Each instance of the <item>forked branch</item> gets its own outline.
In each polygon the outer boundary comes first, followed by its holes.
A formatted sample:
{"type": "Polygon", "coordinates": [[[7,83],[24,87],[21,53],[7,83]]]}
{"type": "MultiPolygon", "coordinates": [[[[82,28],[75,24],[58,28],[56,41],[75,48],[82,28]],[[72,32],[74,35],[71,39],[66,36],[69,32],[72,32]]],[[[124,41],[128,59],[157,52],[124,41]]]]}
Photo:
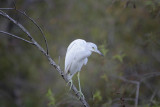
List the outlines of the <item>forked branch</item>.
{"type": "Polygon", "coordinates": [[[136,93],[134,101],[135,101],[135,107],[138,107],[138,101],[139,97],[138,99],[139,95],[140,83],[139,81],[129,80],[124,77],[118,76],[113,75],[113,77],[121,80],[125,82],[131,83],[136,85],[136,93]]]}
{"type": "MultiPolygon", "coordinates": [[[[30,44],[32,44],[38,48],[47,58],[49,62],[59,73],[65,81],[67,84],[69,80],[68,79],[66,75],[64,75],[64,73],[61,69],[59,65],[58,66],[50,56],[48,52],[48,48],[47,41],[42,30],[32,18],[31,18],[25,13],[16,9],[16,7],[14,8],[0,8],[0,15],[9,20],[19,27],[27,36],[30,39],[28,40],[27,40],[18,36],[4,31],[0,31],[0,33],[2,33],[13,37],[21,40],[26,42],[30,44]],[[44,50],[36,41],[26,28],[21,24],[15,20],[6,13],[3,11],[1,10],[15,10],[22,14],[31,20],[38,28],[42,34],[44,39],[45,39],[46,47],[47,47],[47,51],[44,50]]],[[[79,100],[82,102],[85,107],[89,107],[89,105],[86,101],[84,97],[81,97],[81,96],[74,84],[73,84],[71,88],[78,98],[80,98],[79,100]]]]}
{"type": "Polygon", "coordinates": [[[34,43],[25,39],[15,35],[4,31],[0,31],[0,33],[2,33],[13,37],[24,41],[28,43],[32,44],[34,43]]]}

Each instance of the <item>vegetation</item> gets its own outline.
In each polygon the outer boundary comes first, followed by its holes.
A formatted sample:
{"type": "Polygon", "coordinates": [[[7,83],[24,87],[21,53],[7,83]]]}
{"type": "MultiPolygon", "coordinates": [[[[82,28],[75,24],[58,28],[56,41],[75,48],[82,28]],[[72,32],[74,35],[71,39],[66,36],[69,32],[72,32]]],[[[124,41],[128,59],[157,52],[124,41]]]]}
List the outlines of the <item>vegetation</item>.
{"type": "MultiPolygon", "coordinates": [[[[87,0],[37,0],[16,0],[16,7],[21,10],[23,10],[41,26],[46,36],[49,46],[49,52],[52,58],[58,63],[60,55],[60,67],[64,69],[64,63],[65,53],[69,43],[75,39],[80,38],[96,43],[105,56],[101,57],[95,54],[90,57],[87,65],[82,69],[81,76],[81,85],[82,91],[91,107],[99,107],[122,106],[131,107],[135,106],[144,107],[160,107],[160,51],[160,4],[159,0],[140,0],[142,1],[134,0],[87,0]]],[[[65,82],[52,66],[51,67],[45,57],[35,47],[17,39],[1,34],[0,35],[0,106],[5,107],[47,107],[79,107],[83,106],[79,100],[68,88],[65,82]]],[[[16,20],[23,24],[40,44],[45,48],[44,40],[39,31],[32,22],[22,15],[12,10],[4,10],[16,20]]],[[[15,25],[0,15],[0,29],[20,36],[25,38],[25,34],[15,25]]],[[[14,6],[12,0],[0,0],[0,8],[9,8],[14,6]]],[[[73,80],[76,86],[78,86],[76,75],[73,80]]]]}

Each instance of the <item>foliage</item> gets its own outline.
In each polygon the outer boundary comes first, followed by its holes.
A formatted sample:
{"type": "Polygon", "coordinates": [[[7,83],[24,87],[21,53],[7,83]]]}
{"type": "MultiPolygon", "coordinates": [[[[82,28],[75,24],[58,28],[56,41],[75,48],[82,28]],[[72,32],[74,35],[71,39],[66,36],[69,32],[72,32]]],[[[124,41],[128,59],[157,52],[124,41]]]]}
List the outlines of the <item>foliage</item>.
{"type": "MultiPolygon", "coordinates": [[[[91,107],[99,107],[122,106],[121,99],[123,96],[126,107],[130,107],[135,105],[136,85],[131,82],[140,82],[138,101],[138,107],[144,107],[148,106],[159,107],[160,96],[159,92],[160,86],[159,76],[160,66],[160,28],[160,4],[159,0],[111,0],[112,1],[106,0],[67,0],[69,1],[61,0],[15,0],[18,9],[23,10],[41,26],[47,38],[49,46],[49,52],[52,58],[58,63],[59,55],[61,59],[60,64],[61,68],[64,69],[64,59],[67,46],[75,39],[80,38],[95,43],[105,56],[103,57],[94,54],[89,57],[88,64],[82,69],[81,76],[82,91],[84,94],[91,107]],[[120,96],[116,94],[120,92],[120,96]],[[121,78],[122,76],[125,80],[121,78]]],[[[34,47],[16,39],[0,34],[0,106],[9,107],[23,107],[21,106],[30,107],[43,107],[47,105],[49,106],[66,107],[78,107],[82,106],[81,104],[68,89],[68,88],[63,80],[59,75],[49,64],[43,55],[34,47]]],[[[38,30],[33,24],[23,16],[11,10],[7,11],[5,10],[7,13],[19,22],[23,24],[42,46],[45,47],[43,39],[38,30]]],[[[24,33],[18,29],[15,25],[11,23],[7,20],[0,16],[0,29],[24,37],[24,33]]],[[[0,0],[0,7],[13,7],[12,0],[0,0]]],[[[74,79],[74,83],[78,86],[76,79],[74,79]]]]}
{"type": "Polygon", "coordinates": [[[123,54],[121,55],[119,54],[116,55],[115,56],[114,54],[113,59],[115,59],[121,62],[122,63],[123,62],[123,58],[127,55],[123,54]]]}
{"type": "Polygon", "coordinates": [[[51,90],[52,89],[48,89],[48,91],[46,95],[48,97],[49,101],[48,106],[55,106],[55,99],[51,90]]]}
{"type": "Polygon", "coordinates": [[[93,100],[97,101],[95,100],[100,101],[102,100],[102,99],[100,91],[96,91],[94,95],[93,96],[93,100]]]}

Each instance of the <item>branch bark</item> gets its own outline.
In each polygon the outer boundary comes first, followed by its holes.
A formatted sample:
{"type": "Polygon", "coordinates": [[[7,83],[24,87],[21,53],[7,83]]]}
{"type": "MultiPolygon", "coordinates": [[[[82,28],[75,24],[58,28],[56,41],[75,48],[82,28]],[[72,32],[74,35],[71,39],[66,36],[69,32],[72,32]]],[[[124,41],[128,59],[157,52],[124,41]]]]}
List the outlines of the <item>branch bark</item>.
{"type": "MultiPolygon", "coordinates": [[[[13,8],[0,8],[0,15],[9,20],[19,27],[28,37],[31,40],[29,41],[25,39],[10,33],[2,31],[0,31],[0,33],[6,34],[13,37],[24,41],[30,44],[32,44],[45,55],[51,65],[55,68],[65,81],[67,84],[69,81],[67,77],[61,69],[59,65],[58,66],[50,56],[47,49],[47,52],[44,50],[32,36],[26,28],[21,24],[15,20],[6,13],[1,10],[10,10],[13,8]]],[[[79,99],[85,107],[89,107],[89,105],[85,99],[85,96],[84,98],[82,97],[81,96],[74,84],[73,84],[71,88],[75,94],[79,99]]],[[[30,18],[31,21],[37,26],[39,27],[37,28],[40,28],[35,22],[34,20],[29,17],[28,17],[24,12],[18,11],[22,14],[29,18],[30,18]]],[[[16,7],[15,10],[17,11],[16,7]]],[[[40,29],[39,29],[40,31],[42,30],[40,29]]],[[[46,41],[45,41],[46,43],[48,42],[46,41]]]]}
{"type": "Polygon", "coordinates": [[[140,82],[139,81],[129,80],[123,77],[118,76],[114,76],[113,74],[113,77],[117,78],[125,82],[131,83],[136,85],[136,93],[134,101],[135,101],[135,107],[138,107],[138,102],[139,96],[140,82]]]}
{"type": "Polygon", "coordinates": [[[13,37],[24,41],[28,43],[32,44],[34,43],[25,39],[15,35],[4,31],[0,31],[0,33],[2,33],[13,37]]]}

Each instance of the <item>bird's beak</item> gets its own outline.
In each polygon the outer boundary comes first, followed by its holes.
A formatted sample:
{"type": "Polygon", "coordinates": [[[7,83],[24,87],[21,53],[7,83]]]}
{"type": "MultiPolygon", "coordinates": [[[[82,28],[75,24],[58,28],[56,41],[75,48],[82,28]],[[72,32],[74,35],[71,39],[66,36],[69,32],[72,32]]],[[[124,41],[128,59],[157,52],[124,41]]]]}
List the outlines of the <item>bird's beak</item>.
{"type": "Polygon", "coordinates": [[[102,56],[104,56],[99,50],[95,51],[102,56]]]}

